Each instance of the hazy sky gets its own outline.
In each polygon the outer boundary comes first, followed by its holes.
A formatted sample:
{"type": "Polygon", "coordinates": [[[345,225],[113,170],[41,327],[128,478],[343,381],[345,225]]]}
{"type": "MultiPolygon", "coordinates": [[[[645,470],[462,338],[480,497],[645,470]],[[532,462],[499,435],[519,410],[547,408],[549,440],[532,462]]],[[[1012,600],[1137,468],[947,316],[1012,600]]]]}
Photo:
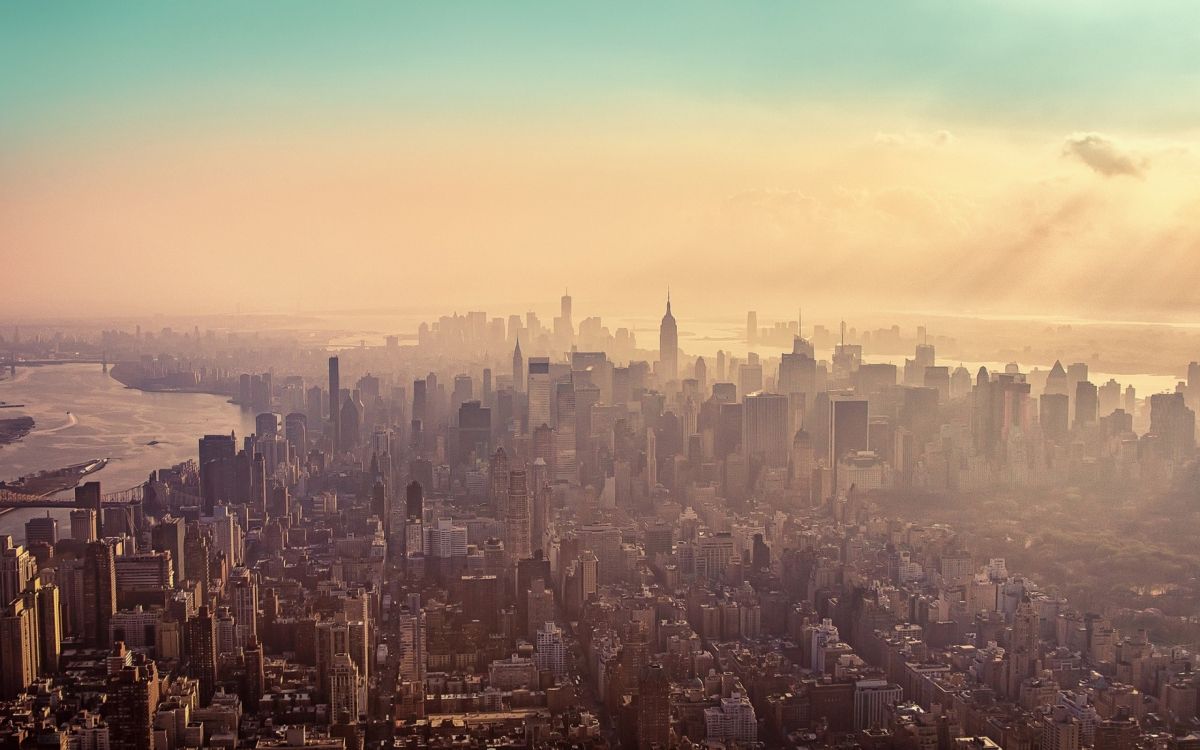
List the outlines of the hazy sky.
{"type": "Polygon", "coordinates": [[[1004,1],[988,2],[344,3],[258,0],[251,2],[3,3],[0,19],[0,315],[411,307],[438,312],[552,301],[568,285],[581,312],[656,310],[668,282],[681,310],[791,312],[798,305],[845,309],[981,310],[1151,317],[1187,316],[1200,306],[1200,2],[1004,1]]]}

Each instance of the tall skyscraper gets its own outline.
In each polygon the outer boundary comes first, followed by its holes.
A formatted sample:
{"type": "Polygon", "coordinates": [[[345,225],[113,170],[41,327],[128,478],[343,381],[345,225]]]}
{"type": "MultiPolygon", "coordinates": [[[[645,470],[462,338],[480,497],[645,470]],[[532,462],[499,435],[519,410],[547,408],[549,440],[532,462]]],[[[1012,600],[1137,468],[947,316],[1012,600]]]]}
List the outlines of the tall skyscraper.
{"type": "Polygon", "coordinates": [[[663,382],[669,382],[678,378],[678,331],[676,321],[672,313],[669,292],[668,294],[665,314],[660,324],[659,345],[659,357],[660,377],[663,382]]]}
{"type": "Polygon", "coordinates": [[[517,469],[509,472],[509,481],[508,502],[505,523],[505,547],[513,561],[527,558],[531,555],[530,524],[530,503],[527,479],[525,469],[517,469]]]}
{"type": "Polygon", "coordinates": [[[868,437],[869,424],[868,417],[868,403],[866,399],[850,398],[830,398],[829,405],[828,455],[830,465],[833,469],[833,486],[837,487],[837,464],[849,451],[867,451],[869,446],[868,437]]]}
{"type": "Polygon", "coordinates": [[[201,705],[208,705],[214,692],[217,678],[217,639],[216,620],[208,605],[202,605],[196,615],[188,618],[184,624],[183,633],[184,660],[188,675],[199,681],[201,705]]]}
{"type": "Polygon", "coordinates": [[[341,448],[341,434],[340,401],[341,397],[340,386],[339,360],[337,356],[331,356],[328,360],[329,417],[331,428],[331,440],[334,454],[338,453],[341,448]]]}
{"type": "Polygon", "coordinates": [[[159,701],[159,679],[155,663],[143,654],[134,654],[131,663],[110,676],[107,688],[108,700],[105,704],[105,714],[110,730],[109,750],[154,750],[154,717],[159,701]]]}
{"type": "Polygon", "coordinates": [[[758,457],[767,467],[787,467],[790,443],[789,436],[789,402],[787,396],[768,393],[755,393],[745,397],[743,405],[743,444],[745,455],[749,458],[758,457]]]}
{"type": "Polygon", "coordinates": [[[17,597],[7,604],[0,615],[0,699],[12,699],[25,690],[39,674],[40,663],[36,609],[25,597],[17,597]]]}
{"type": "Polygon", "coordinates": [[[512,372],[513,388],[519,392],[524,390],[525,386],[525,381],[524,360],[521,351],[519,337],[517,337],[513,354],[513,367],[512,372]]]}
{"type": "Polygon", "coordinates": [[[542,425],[552,426],[551,409],[551,394],[552,388],[549,358],[543,357],[531,357],[528,364],[528,411],[527,432],[531,434],[542,425]]]}
{"type": "Polygon", "coordinates": [[[106,542],[96,541],[88,544],[84,550],[82,593],[84,641],[89,647],[106,648],[110,645],[110,624],[112,616],[116,611],[116,567],[113,547],[106,542]]]}

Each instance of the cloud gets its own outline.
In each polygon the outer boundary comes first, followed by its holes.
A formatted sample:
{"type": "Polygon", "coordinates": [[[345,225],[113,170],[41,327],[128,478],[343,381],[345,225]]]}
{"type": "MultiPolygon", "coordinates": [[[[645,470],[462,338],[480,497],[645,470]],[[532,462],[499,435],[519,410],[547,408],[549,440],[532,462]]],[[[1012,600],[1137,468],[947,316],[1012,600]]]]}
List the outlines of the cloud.
{"type": "Polygon", "coordinates": [[[927,146],[950,146],[956,141],[955,136],[949,131],[944,129],[931,132],[905,132],[901,133],[880,131],[875,134],[874,139],[875,143],[887,146],[913,148],[927,146]]]}
{"type": "Polygon", "coordinates": [[[1068,137],[1063,148],[1064,156],[1077,158],[1096,172],[1106,177],[1126,175],[1141,178],[1149,164],[1146,158],[1136,156],[1121,148],[1112,140],[1098,133],[1077,133],[1068,137]]]}

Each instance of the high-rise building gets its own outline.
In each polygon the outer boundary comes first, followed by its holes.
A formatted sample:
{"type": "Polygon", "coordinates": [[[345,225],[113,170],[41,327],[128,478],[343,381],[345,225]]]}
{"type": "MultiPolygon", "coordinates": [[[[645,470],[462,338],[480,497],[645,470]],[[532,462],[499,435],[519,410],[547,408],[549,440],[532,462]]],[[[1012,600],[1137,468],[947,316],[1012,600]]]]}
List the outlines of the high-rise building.
{"type": "Polygon", "coordinates": [[[1069,408],[1069,398],[1066,394],[1046,392],[1042,394],[1039,400],[1039,422],[1041,426],[1043,437],[1052,442],[1060,443],[1068,437],[1070,421],[1069,408]]]}
{"type": "Polygon", "coordinates": [[[344,652],[334,655],[330,673],[330,701],[329,716],[331,724],[352,724],[358,721],[360,711],[358,702],[359,688],[359,680],[358,669],[349,655],[344,652]]]}
{"type": "Polygon", "coordinates": [[[203,436],[199,442],[199,468],[201,491],[205,513],[210,513],[216,504],[223,501],[233,501],[235,497],[235,464],[237,451],[235,437],[232,433],[228,435],[212,434],[203,436]]]}
{"type": "Polygon", "coordinates": [[[829,399],[828,455],[831,467],[834,467],[833,486],[837,486],[837,463],[849,452],[865,451],[869,449],[869,430],[868,403],[866,399],[841,397],[829,399]]]}
{"type": "Polygon", "coordinates": [[[637,750],[651,750],[669,747],[670,731],[670,680],[662,664],[652,663],[644,667],[638,683],[637,706],[637,750]]]}
{"type": "Polygon", "coordinates": [[[567,651],[563,632],[560,627],[553,622],[546,622],[537,630],[535,646],[535,660],[539,670],[548,671],[556,677],[561,677],[566,673],[567,661],[567,651]]]}
{"type": "Polygon", "coordinates": [[[141,653],[132,655],[130,662],[109,677],[104,714],[110,729],[109,750],[155,750],[154,735],[154,716],[159,703],[159,679],[155,663],[141,653]]]}
{"type": "Polygon", "coordinates": [[[672,313],[669,293],[668,292],[666,311],[660,324],[659,341],[659,374],[661,382],[669,382],[678,379],[678,331],[676,321],[672,313]]]}
{"type": "Polygon", "coordinates": [[[40,655],[38,645],[38,630],[36,606],[23,596],[12,599],[1,611],[0,618],[0,698],[11,700],[24,691],[38,675],[40,670],[40,655]]]}
{"type": "Polygon", "coordinates": [[[1081,380],[1076,383],[1075,394],[1075,414],[1074,427],[1081,428],[1095,423],[1098,415],[1098,394],[1096,386],[1088,380],[1081,380]]]}
{"type": "Polygon", "coordinates": [[[96,511],[89,508],[78,508],[70,511],[71,537],[74,541],[85,543],[98,540],[97,516],[96,511]]]}
{"type": "Polygon", "coordinates": [[[520,560],[531,556],[530,521],[530,501],[526,473],[524,469],[517,469],[509,472],[509,482],[505,523],[505,547],[513,560],[520,560]]]}
{"type": "Polygon", "coordinates": [[[151,546],[154,551],[169,553],[174,569],[175,581],[180,582],[187,579],[188,575],[186,568],[185,553],[186,528],[182,519],[167,515],[159,520],[151,529],[151,546]]]}
{"type": "Polygon", "coordinates": [[[14,545],[12,537],[4,534],[0,539],[0,606],[4,606],[26,590],[37,573],[37,562],[24,545],[14,545]]]}
{"type": "Polygon", "coordinates": [[[25,545],[29,546],[38,543],[44,543],[52,547],[58,542],[58,520],[48,513],[45,517],[35,517],[28,520],[25,525],[25,545]]]}
{"type": "Polygon", "coordinates": [[[528,365],[527,395],[528,404],[527,432],[531,434],[542,425],[553,426],[551,411],[552,386],[549,359],[545,357],[530,357],[528,365]]]}
{"type": "Polygon", "coordinates": [[[82,618],[84,643],[90,647],[107,648],[110,644],[110,621],[116,610],[117,581],[114,551],[111,545],[105,542],[89,542],[84,551],[82,586],[82,618]]]}
{"type": "Polygon", "coordinates": [[[38,618],[38,638],[42,673],[51,675],[58,674],[62,649],[63,628],[62,623],[62,606],[59,587],[52,583],[43,585],[36,591],[38,618]]]}
{"type": "Polygon", "coordinates": [[[775,394],[758,392],[746,396],[743,403],[743,422],[742,435],[744,452],[748,458],[757,457],[767,467],[784,467],[788,466],[789,448],[789,401],[786,396],[775,394]]]}
{"type": "Polygon", "coordinates": [[[413,480],[406,487],[405,512],[405,517],[419,519],[423,518],[423,503],[424,493],[423,488],[420,482],[413,480]]]}
{"type": "Polygon", "coordinates": [[[194,616],[188,618],[184,624],[183,631],[184,665],[188,675],[199,681],[201,705],[208,705],[215,690],[217,675],[217,637],[216,618],[208,605],[202,605],[194,616]]]}
{"type": "Polygon", "coordinates": [[[331,428],[331,441],[333,453],[338,454],[342,448],[340,411],[341,399],[339,361],[338,356],[331,356],[328,360],[329,421],[331,428]]]}
{"type": "Polygon", "coordinates": [[[556,420],[554,439],[554,459],[555,477],[559,482],[578,483],[576,395],[573,383],[568,380],[557,383],[555,390],[556,420]]]}
{"type": "Polygon", "coordinates": [[[517,336],[513,354],[512,371],[512,376],[513,388],[519,392],[524,390],[526,374],[524,368],[524,361],[521,350],[519,338],[517,336]]]}

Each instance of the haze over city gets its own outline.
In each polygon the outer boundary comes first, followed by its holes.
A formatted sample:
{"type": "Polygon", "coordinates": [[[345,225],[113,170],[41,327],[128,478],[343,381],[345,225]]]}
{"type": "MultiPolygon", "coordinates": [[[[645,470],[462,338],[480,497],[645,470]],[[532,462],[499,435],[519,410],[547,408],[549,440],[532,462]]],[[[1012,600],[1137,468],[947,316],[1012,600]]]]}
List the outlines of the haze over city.
{"type": "Polygon", "coordinates": [[[1200,750],[1200,303],[1200,6],[1193,2],[943,1],[560,3],[127,2],[0,5],[0,750],[1200,750]]]}

